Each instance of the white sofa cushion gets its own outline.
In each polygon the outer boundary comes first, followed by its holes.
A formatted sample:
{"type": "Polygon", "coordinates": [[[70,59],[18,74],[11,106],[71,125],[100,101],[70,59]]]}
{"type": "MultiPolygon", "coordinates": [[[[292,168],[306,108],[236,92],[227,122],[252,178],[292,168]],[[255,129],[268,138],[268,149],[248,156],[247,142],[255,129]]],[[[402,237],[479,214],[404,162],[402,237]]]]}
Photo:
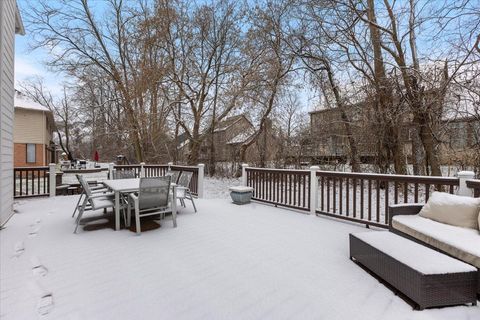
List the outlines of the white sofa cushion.
{"type": "Polygon", "coordinates": [[[480,268],[480,236],[477,230],[454,226],[434,221],[430,219],[424,218],[418,215],[397,215],[392,218],[392,226],[393,228],[443,251],[456,258],[480,268]]]}
{"type": "Polygon", "coordinates": [[[433,192],[431,196],[425,205],[421,210],[419,214],[420,216],[450,225],[478,230],[479,226],[478,217],[480,209],[480,198],[475,198],[463,196],[459,196],[441,192],[433,192]]]}

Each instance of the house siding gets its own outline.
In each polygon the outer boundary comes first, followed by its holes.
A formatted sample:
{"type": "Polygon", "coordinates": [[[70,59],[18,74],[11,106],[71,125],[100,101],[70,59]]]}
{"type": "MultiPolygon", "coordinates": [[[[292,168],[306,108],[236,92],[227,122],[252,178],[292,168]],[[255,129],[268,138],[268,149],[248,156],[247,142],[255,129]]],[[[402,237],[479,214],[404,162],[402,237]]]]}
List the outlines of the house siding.
{"type": "Polygon", "coordinates": [[[49,163],[50,157],[47,151],[47,145],[41,144],[35,144],[35,162],[27,162],[27,143],[14,143],[14,167],[24,167],[47,166],[49,163]]]}
{"type": "Polygon", "coordinates": [[[14,143],[23,143],[48,144],[51,139],[51,135],[48,128],[47,123],[46,115],[43,111],[39,111],[19,108],[15,108],[14,129],[14,143]]]}
{"type": "Polygon", "coordinates": [[[15,26],[16,4],[15,0],[2,0],[0,3],[0,97],[0,227],[4,224],[13,213],[13,134],[14,112],[14,48],[15,26]]]}

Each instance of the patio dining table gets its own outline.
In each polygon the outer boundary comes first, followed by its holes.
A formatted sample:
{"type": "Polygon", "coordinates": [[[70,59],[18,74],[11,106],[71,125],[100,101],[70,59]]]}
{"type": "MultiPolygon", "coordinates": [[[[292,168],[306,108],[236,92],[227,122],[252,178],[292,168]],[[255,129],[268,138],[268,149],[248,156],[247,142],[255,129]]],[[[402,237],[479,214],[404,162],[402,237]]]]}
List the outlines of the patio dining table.
{"type": "MultiPolygon", "coordinates": [[[[120,230],[120,193],[129,193],[138,192],[140,184],[140,180],[138,177],[134,179],[122,179],[108,180],[104,180],[103,183],[106,187],[113,191],[115,196],[115,229],[116,231],[120,230]]],[[[172,187],[176,186],[176,184],[172,183],[171,184],[172,187]]]]}

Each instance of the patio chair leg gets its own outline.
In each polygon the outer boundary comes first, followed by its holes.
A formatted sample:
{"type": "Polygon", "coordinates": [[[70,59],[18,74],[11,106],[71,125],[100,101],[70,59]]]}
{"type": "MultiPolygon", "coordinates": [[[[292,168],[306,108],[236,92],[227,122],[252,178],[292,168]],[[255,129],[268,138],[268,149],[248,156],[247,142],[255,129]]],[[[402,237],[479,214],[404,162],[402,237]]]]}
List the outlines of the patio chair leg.
{"type": "Polygon", "coordinates": [[[125,227],[128,227],[128,223],[127,219],[126,212],[125,208],[122,208],[122,213],[125,225],[125,227]]]}
{"type": "Polygon", "coordinates": [[[131,209],[130,202],[128,202],[127,207],[127,215],[128,227],[130,227],[131,219],[131,209]]]}
{"type": "Polygon", "coordinates": [[[84,193],[83,191],[80,195],[80,196],[75,207],[74,211],[72,215],[72,219],[74,217],[76,213],[79,208],[81,200],[84,194],[84,193]]]}
{"type": "Polygon", "coordinates": [[[138,205],[138,201],[135,205],[135,211],[136,229],[136,235],[140,235],[141,233],[140,218],[140,214],[138,205]]]}
{"type": "Polygon", "coordinates": [[[172,215],[173,225],[176,229],[177,225],[176,218],[176,209],[172,210],[172,215]]]}
{"type": "Polygon", "coordinates": [[[83,202],[79,209],[79,214],[77,215],[76,222],[78,224],[81,218],[81,217],[86,209],[88,204],[88,199],[89,198],[85,197],[83,202]]]}
{"type": "Polygon", "coordinates": [[[75,235],[77,232],[78,227],[80,223],[81,217],[82,217],[85,210],[86,205],[87,201],[87,199],[86,197],[82,205],[82,206],[79,211],[79,213],[77,217],[76,226],[74,232],[75,235]]]}
{"type": "Polygon", "coordinates": [[[197,211],[193,198],[192,193],[191,195],[190,191],[188,191],[189,197],[191,198],[189,198],[191,201],[194,208],[194,212],[196,213],[197,211]]]}

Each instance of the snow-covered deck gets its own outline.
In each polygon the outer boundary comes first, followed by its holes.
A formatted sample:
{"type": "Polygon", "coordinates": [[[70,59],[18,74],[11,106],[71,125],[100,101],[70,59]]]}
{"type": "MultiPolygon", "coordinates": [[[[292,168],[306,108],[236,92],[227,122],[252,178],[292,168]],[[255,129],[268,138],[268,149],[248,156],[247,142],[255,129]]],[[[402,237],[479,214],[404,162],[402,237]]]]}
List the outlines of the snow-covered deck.
{"type": "Polygon", "coordinates": [[[348,233],[353,232],[373,232],[361,226],[254,203],[246,206],[237,206],[224,199],[198,200],[198,213],[194,214],[189,206],[178,215],[178,228],[173,228],[170,220],[163,221],[162,228],[145,232],[140,237],[126,230],[116,232],[110,229],[72,233],[74,225],[71,213],[77,198],[71,196],[41,199],[23,200],[16,206],[17,212],[0,233],[0,318],[5,319],[294,319],[476,319],[480,317],[480,307],[468,307],[464,306],[417,311],[348,259],[348,233]]]}

